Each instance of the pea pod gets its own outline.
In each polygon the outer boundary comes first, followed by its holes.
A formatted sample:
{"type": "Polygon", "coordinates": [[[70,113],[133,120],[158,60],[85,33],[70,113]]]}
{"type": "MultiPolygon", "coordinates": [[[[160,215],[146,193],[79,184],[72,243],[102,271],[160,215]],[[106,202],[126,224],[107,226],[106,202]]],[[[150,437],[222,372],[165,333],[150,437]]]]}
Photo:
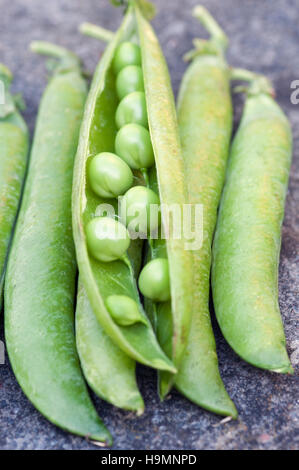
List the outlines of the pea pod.
{"type": "MultiPolygon", "coordinates": [[[[138,305],[141,313],[144,314],[139,298],[132,269],[121,260],[105,263],[101,263],[90,256],[86,245],[85,228],[90,219],[96,214],[98,206],[105,201],[95,196],[90,189],[86,177],[86,167],[89,157],[102,152],[113,152],[116,134],[115,114],[118,103],[115,73],[113,67],[113,59],[118,45],[125,41],[140,42],[149,128],[158,171],[160,199],[166,204],[174,203],[183,204],[186,199],[182,167],[173,100],[167,68],[160,47],[152,29],[138,7],[138,2],[131,1],[121,27],[113,37],[96,71],[86,109],[76,162],[73,195],[73,225],[79,268],[83,284],[94,312],[105,331],[120,348],[131,357],[149,366],[175,372],[173,365],[159,347],[150,323],[146,317],[146,326],[140,323],[127,327],[122,327],[114,322],[106,308],[105,301],[110,294],[126,295],[134,299],[138,305]],[[164,111],[157,108],[158,96],[165,104],[164,111]]],[[[167,245],[169,260],[172,267],[172,285],[175,310],[176,326],[174,363],[177,364],[183,351],[187,337],[189,318],[191,314],[190,298],[187,294],[190,284],[191,260],[189,254],[184,249],[184,240],[176,240],[170,235],[167,245]]],[[[97,28],[93,27],[93,35],[97,35],[97,28]]]]}
{"type": "Polygon", "coordinates": [[[227,45],[227,39],[223,32],[210,15],[202,6],[194,8],[194,14],[212,34],[209,42],[195,41],[195,49],[188,55],[192,62],[185,74],[180,87],[177,107],[179,124],[191,204],[203,204],[203,239],[201,248],[192,252],[196,266],[194,310],[187,349],[175,382],[176,387],[190,399],[201,406],[219,414],[237,416],[237,412],[225,389],[219,373],[216,347],[209,314],[209,297],[212,241],[216,223],[217,212],[224,180],[232,127],[232,106],[230,92],[230,71],[224,56],[227,45]]]}
{"type": "MultiPolygon", "coordinates": [[[[144,404],[137,385],[135,375],[135,362],[113,343],[110,338],[106,334],[96,318],[84,289],[83,284],[79,282],[76,311],[76,342],[82,368],[86,379],[93,391],[102,398],[118,407],[134,411],[139,415],[143,414],[144,404]]],[[[140,270],[141,250],[136,245],[130,254],[136,274],[140,270]]]]}
{"type": "Polygon", "coordinates": [[[55,56],[59,60],[53,76],[43,96],[39,110],[30,163],[21,209],[9,258],[5,288],[5,334],[8,353],[16,377],[24,392],[39,411],[55,424],[73,433],[108,443],[112,442],[110,435],[98,417],[90,399],[80,368],[74,336],[74,300],[76,276],[76,265],[71,226],[71,196],[73,164],[86,95],[86,83],[82,77],[78,58],[64,49],[47,43],[33,43],[32,48],[37,52],[55,56]]]}
{"type": "MultiPolygon", "coordinates": [[[[149,121],[155,155],[158,189],[161,203],[169,207],[173,204],[183,205],[188,204],[188,191],[180,145],[176,117],[176,112],[174,107],[170,81],[165,61],[157,60],[158,55],[162,54],[151,29],[139,12],[137,17],[142,53],[144,75],[149,121]],[[167,111],[164,106],[168,101],[171,105],[167,111]],[[159,102],[163,102],[163,106],[158,106],[159,102]],[[167,130],[167,123],[171,124],[167,130]]],[[[169,266],[169,270],[171,297],[172,331],[171,357],[178,369],[187,344],[193,308],[193,268],[191,252],[187,249],[186,238],[181,234],[181,239],[176,239],[174,233],[170,233],[166,243],[166,250],[169,266]]],[[[162,212],[162,224],[163,222],[163,210],[162,212]]],[[[170,382],[174,376],[170,376],[170,382]]]]}
{"type": "Polygon", "coordinates": [[[4,65],[0,64],[0,82],[3,86],[1,90],[4,94],[0,98],[0,146],[1,150],[0,169],[0,231],[1,235],[0,240],[0,307],[1,309],[6,262],[9,244],[12,237],[13,230],[20,199],[26,167],[29,142],[29,137],[27,127],[17,108],[17,104],[15,98],[9,93],[9,89],[12,78],[10,71],[4,65]]]}
{"type": "MultiPolygon", "coordinates": [[[[193,60],[182,80],[178,100],[178,117],[184,160],[189,192],[189,203],[193,205],[201,204],[203,208],[203,239],[201,247],[192,251],[195,267],[193,313],[187,348],[177,375],[175,377],[175,387],[191,400],[201,406],[216,413],[236,417],[237,411],[226,391],[219,373],[215,342],[209,312],[209,287],[212,239],[216,223],[217,210],[223,184],[232,126],[232,107],[230,93],[230,71],[224,57],[227,41],[226,36],[204,8],[198,7],[194,10],[194,14],[205,25],[212,35],[210,42],[194,40],[196,48],[187,56],[193,60]]],[[[159,303],[152,305],[147,301],[147,306],[154,320],[159,341],[166,353],[170,351],[171,312],[169,303],[159,303]]],[[[159,376],[159,390],[161,398],[165,397],[171,386],[171,376],[162,372],[159,376]]],[[[164,248],[162,243],[155,243],[150,258],[164,257],[164,248]]],[[[156,176],[151,173],[151,187],[156,190],[156,176]]]]}
{"type": "Polygon", "coordinates": [[[76,321],[76,329],[77,347],[81,364],[86,380],[95,393],[107,401],[118,407],[134,411],[139,415],[143,413],[144,405],[136,383],[135,372],[135,362],[113,343],[105,333],[95,316],[89,302],[82,283],[79,283],[77,300],[76,321]]]}
{"type": "Polygon", "coordinates": [[[281,231],[292,151],[292,140],[290,127],[286,116],[271,95],[271,85],[262,77],[257,77],[245,71],[235,71],[234,77],[251,81],[241,121],[232,145],[226,180],[221,203],[213,248],[212,288],[216,315],[224,336],[233,349],[246,361],[258,367],[282,373],[293,372],[285,347],[285,340],[278,302],[278,268],[281,239],[281,231]]]}

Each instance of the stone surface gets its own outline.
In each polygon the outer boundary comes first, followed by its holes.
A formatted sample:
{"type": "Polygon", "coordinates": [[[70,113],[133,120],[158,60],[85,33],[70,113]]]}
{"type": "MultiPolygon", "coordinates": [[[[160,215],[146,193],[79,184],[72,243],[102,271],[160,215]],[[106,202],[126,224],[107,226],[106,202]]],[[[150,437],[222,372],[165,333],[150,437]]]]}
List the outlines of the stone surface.
{"type": "MultiPolygon", "coordinates": [[[[197,407],[175,392],[162,405],[157,398],[155,372],[140,366],[138,373],[140,384],[145,399],[146,411],[142,417],[136,418],[133,414],[118,410],[96,398],[97,409],[114,436],[114,449],[298,449],[298,383],[296,376],[286,377],[255,369],[238,358],[226,344],[215,323],[215,330],[222,377],[239,411],[239,421],[222,423],[220,418],[197,407]]],[[[299,351],[299,340],[295,330],[298,325],[298,259],[298,206],[299,202],[298,189],[299,170],[298,165],[299,143],[299,105],[292,105],[290,99],[290,83],[298,78],[299,0],[254,0],[243,2],[236,0],[211,0],[203,2],[217,18],[231,39],[228,57],[232,65],[245,67],[267,74],[274,82],[277,92],[277,98],[291,120],[294,133],[294,156],[284,222],[280,270],[280,303],[285,326],[288,348],[293,363],[298,373],[299,351]]],[[[90,21],[116,30],[122,14],[109,5],[108,0],[53,0],[47,3],[36,0],[0,0],[0,57],[15,73],[14,90],[23,93],[27,106],[25,117],[33,131],[39,100],[46,82],[45,61],[29,52],[28,47],[31,40],[38,39],[53,41],[71,48],[80,55],[89,70],[93,69],[104,47],[95,40],[79,36],[77,26],[83,21],[90,21]]],[[[0,449],[96,449],[82,438],[64,433],[45,420],[26,399],[16,381],[6,358],[6,365],[0,365],[0,449]]],[[[192,37],[207,35],[191,16],[191,10],[197,0],[155,0],[159,12],[154,24],[168,61],[175,91],[176,93],[185,67],[181,57],[192,45],[192,37]]],[[[235,100],[235,121],[239,120],[243,99],[239,95],[235,100]]],[[[1,318],[1,339],[3,339],[3,318],[1,318]]]]}

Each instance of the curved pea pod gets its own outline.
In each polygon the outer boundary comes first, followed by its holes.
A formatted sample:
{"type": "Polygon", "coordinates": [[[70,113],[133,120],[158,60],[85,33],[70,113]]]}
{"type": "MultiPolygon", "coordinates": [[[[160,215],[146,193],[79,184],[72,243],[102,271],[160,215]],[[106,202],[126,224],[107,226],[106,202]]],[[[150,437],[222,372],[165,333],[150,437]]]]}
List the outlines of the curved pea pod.
{"type": "Polygon", "coordinates": [[[60,59],[41,100],[23,199],[9,258],[5,288],[5,334],[8,353],[16,377],[24,392],[38,410],[53,423],[69,432],[107,443],[111,443],[111,437],[96,412],[91,401],[82,375],[76,350],[74,330],[74,302],[76,275],[76,265],[71,222],[71,197],[73,164],[86,95],[86,84],[82,76],[78,59],[65,49],[46,43],[33,43],[32,48],[37,52],[55,56],[60,59]]]}
{"type": "Polygon", "coordinates": [[[29,137],[27,127],[17,108],[15,98],[9,93],[9,89],[12,78],[10,71],[4,65],[0,64],[0,150],[1,154],[0,163],[0,265],[0,309],[1,309],[6,263],[9,246],[12,236],[23,185],[27,161],[27,157],[29,144],[29,137]]]}
{"type": "MultiPolygon", "coordinates": [[[[82,283],[79,281],[76,312],[76,338],[77,348],[83,372],[88,383],[95,393],[115,406],[129,410],[136,411],[138,415],[142,415],[144,408],[144,403],[137,386],[135,374],[136,363],[119,348],[113,342],[101,326],[94,314],[82,283]]],[[[130,252],[136,274],[140,268],[141,249],[136,248],[130,252]]]]}
{"type": "MultiPolygon", "coordinates": [[[[278,268],[281,239],[281,231],[292,151],[292,140],[290,127],[286,117],[271,95],[271,88],[264,78],[254,77],[249,89],[242,118],[232,145],[226,180],[221,203],[213,247],[212,289],[217,319],[224,336],[232,348],[246,361],[258,367],[281,373],[291,373],[292,369],[285,346],[285,339],[278,301],[278,268]]],[[[235,71],[235,78],[253,79],[247,72],[235,71]]]]}
{"type": "MultiPolygon", "coordinates": [[[[113,151],[116,133],[115,114],[118,101],[116,94],[115,79],[112,63],[117,46],[123,41],[132,40],[140,42],[150,132],[159,178],[159,190],[161,201],[166,204],[177,203],[181,206],[186,201],[186,197],[173,99],[166,65],[156,37],[150,25],[143,16],[135,2],[131,2],[122,25],[111,41],[96,71],[86,109],[76,163],[73,194],[73,225],[79,268],[82,280],[94,312],[105,331],[119,347],[131,357],[147,365],[173,373],[177,371],[159,346],[149,321],[146,325],[138,324],[128,327],[122,327],[114,323],[105,306],[105,300],[110,294],[127,295],[136,300],[140,310],[144,314],[139,298],[134,278],[128,266],[121,261],[109,263],[101,263],[90,257],[87,250],[84,229],[88,221],[97,213],[99,205],[106,201],[98,199],[90,190],[85,175],[89,157],[103,151],[113,151]],[[164,110],[159,110],[157,104],[158,100],[163,100],[164,110]]],[[[184,295],[189,291],[191,280],[190,256],[184,249],[184,239],[177,240],[170,234],[167,246],[173,281],[172,287],[176,316],[174,342],[175,354],[171,357],[176,366],[187,341],[189,319],[191,315],[190,296],[184,295]]]]}
{"type": "MultiPolygon", "coordinates": [[[[209,298],[212,239],[216,223],[217,210],[223,185],[232,127],[232,108],[230,92],[230,72],[224,56],[227,39],[224,34],[205,9],[197,7],[194,13],[212,33],[211,41],[204,43],[204,51],[200,40],[195,41],[196,48],[188,55],[192,61],[183,78],[180,88],[178,100],[178,117],[189,196],[189,203],[193,205],[201,205],[203,210],[202,227],[199,222],[199,230],[197,235],[198,247],[192,250],[194,265],[194,277],[192,291],[194,288],[193,313],[187,348],[175,379],[175,387],[196,404],[216,413],[236,417],[237,411],[226,391],[219,373],[215,342],[209,312],[209,298]],[[201,244],[201,230],[203,235],[201,244]]],[[[159,303],[154,306],[157,336],[165,351],[169,350],[171,323],[170,304],[159,303]]],[[[168,374],[159,373],[159,389],[161,398],[165,397],[171,386],[168,374]]],[[[163,256],[163,248],[159,242],[152,251],[152,257],[163,256]]],[[[151,175],[151,186],[155,189],[155,177],[151,175]]],[[[191,229],[195,232],[195,218],[191,229]]]]}

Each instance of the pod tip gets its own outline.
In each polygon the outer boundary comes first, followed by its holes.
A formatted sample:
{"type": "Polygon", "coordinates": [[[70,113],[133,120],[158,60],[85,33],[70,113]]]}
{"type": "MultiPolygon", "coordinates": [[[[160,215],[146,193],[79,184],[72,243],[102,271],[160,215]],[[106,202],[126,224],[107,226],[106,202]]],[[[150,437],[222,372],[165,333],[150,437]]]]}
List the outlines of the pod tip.
{"type": "Polygon", "coordinates": [[[294,370],[291,364],[290,363],[280,368],[270,370],[273,372],[285,374],[289,374],[290,375],[294,374],[294,370]]]}
{"type": "Polygon", "coordinates": [[[138,418],[140,416],[143,415],[144,411],[144,405],[141,409],[141,407],[136,410],[136,414],[138,418]]]}
{"type": "Polygon", "coordinates": [[[194,7],[192,11],[192,15],[195,17],[202,16],[202,15],[207,13],[207,9],[202,5],[198,5],[194,7]]]}
{"type": "Polygon", "coordinates": [[[111,447],[113,443],[113,441],[111,435],[107,436],[103,439],[103,436],[99,435],[101,436],[93,436],[92,438],[88,437],[87,438],[88,442],[98,447],[103,447],[101,448],[107,447],[111,447]]]}

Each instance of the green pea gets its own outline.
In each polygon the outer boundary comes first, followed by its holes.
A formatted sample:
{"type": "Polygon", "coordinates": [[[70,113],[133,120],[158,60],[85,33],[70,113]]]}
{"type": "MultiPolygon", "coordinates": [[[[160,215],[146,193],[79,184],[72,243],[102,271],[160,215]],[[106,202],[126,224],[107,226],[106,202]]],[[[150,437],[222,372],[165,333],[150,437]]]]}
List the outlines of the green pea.
{"type": "Polygon", "coordinates": [[[119,129],[127,124],[133,123],[138,124],[144,127],[148,127],[148,121],[146,105],[145,92],[134,92],[124,97],[118,106],[116,113],[116,124],[119,129]]]}
{"type": "Polygon", "coordinates": [[[89,166],[88,171],[89,182],[94,192],[99,196],[105,198],[115,198],[125,193],[133,184],[133,175],[131,170],[125,162],[115,154],[107,152],[103,152],[93,157],[89,166]]]}
{"type": "Polygon", "coordinates": [[[138,307],[137,303],[131,298],[127,296],[123,295],[110,295],[106,300],[106,306],[110,314],[116,323],[122,326],[129,326],[139,322],[146,324],[146,320],[141,314],[138,307]]]}
{"type": "Polygon", "coordinates": [[[168,260],[163,258],[157,258],[152,260],[144,266],[139,277],[138,285],[141,292],[144,296],[153,300],[157,302],[164,302],[170,300],[170,290],[169,269],[168,260]]]}
{"type": "Polygon", "coordinates": [[[129,235],[124,225],[117,221],[109,217],[95,217],[88,222],[86,229],[87,244],[90,252],[97,260],[104,262],[110,262],[121,258],[125,253],[129,247],[130,243],[129,235]]]}
{"type": "Polygon", "coordinates": [[[118,75],[116,81],[116,88],[118,96],[120,100],[124,98],[127,95],[133,92],[138,91],[144,91],[144,86],[143,75],[141,67],[134,65],[124,67],[118,75]]]}
{"type": "Polygon", "coordinates": [[[121,208],[120,212],[122,221],[133,230],[142,234],[146,234],[157,230],[159,223],[159,217],[151,217],[151,205],[159,206],[159,198],[152,190],[143,186],[134,186],[123,196],[121,203],[121,208]]]}
{"type": "Polygon", "coordinates": [[[143,127],[137,124],[127,124],[118,131],[115,141],[115,148],[116,152],[131,168],[135,169],[150,168],[154,163],[154,155],[149,131],[143,127]]]}
{"type": "Polygon", "coordinates": [[[128,41],[125,41],[119,45],[115,53],[113,63],[113,67],[116,74],[117,74],[125,67],[131,65],[141,65],[141,53],[140,48],[138,45],[128,41]]]}

